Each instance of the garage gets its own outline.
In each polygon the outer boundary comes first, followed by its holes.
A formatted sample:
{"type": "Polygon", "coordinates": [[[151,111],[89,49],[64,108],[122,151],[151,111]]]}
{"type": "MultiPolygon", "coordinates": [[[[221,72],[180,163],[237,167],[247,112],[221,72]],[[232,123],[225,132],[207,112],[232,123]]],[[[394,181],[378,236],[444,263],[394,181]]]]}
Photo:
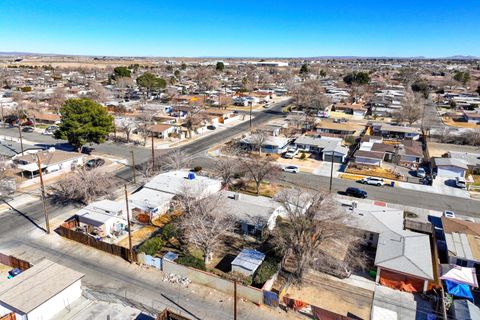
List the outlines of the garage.
{"type": "Polygon", "coordinates": [[[341,146],[336,146],[333,148],[325,148],[322,153],[322,160],[324,161],[331,162],[332,160],[332,155],[333,157],[333,162],[336,163],[344,163],[347,155],[348,153],[348,148],[341,146]]]}
{"type": "Polygon", "coordinates": [[[453,178],[460,177],[464,178],[465,174],[468,169],[467,165],[462,161],[458,159],[450,158],[435,158],[434,162],[436,169],[437,175],[438,177],[453,178]]]}

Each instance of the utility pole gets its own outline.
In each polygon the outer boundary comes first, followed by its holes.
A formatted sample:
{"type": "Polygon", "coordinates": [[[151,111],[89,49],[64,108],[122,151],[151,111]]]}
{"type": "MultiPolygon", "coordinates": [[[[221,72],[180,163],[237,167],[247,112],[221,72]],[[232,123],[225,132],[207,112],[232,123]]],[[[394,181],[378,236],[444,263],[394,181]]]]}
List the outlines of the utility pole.
{"type": "Polygon", "coordinates": [[[135,163],[134,152],[133,150],[129,151],[131,152],[132,162],[132,169],[133,179],[133,183],[136,184],[136,178],[135,163]]]}
{"type": "Polygon", "coordinates": [[[237,283],[235,279],[234,281],[234,320],[238,319],[237,318],[237,283]]]}
{"type": "Polygon", "coordinates": [[[131,230],[130,215],[129,210],[128,195],[127,186],[125,183],[124,188],[125,192],[126,210],[128,230],[129,248],[129,262],[132,263],[133,261],[132,241],[131,234],[131,230]]]}
{"type": "Polygon", "coordinates": [[[155,157],[154,140],[154,136],[152,131],[151,136],[152,151],[151,149],[152,156],[152,172],[156,171],[155,170],[155,157]]]}
{"type": "Polygon", "coordinates": [[[250,116],[249,122],[250,132],[252,132],[252,107],[253,103],[251,102],[249,102],[250,108],[249,116],[250,116]]]}
{"type": "Polygon", "coordinates": [[[18,126],[19,134],[20,142],[22,157],[24,154],[23,141],[22,136],[22,132],[20,123],[19,121],[18,126]]]}
{"type": "Polygon", "coordinates": [[[42,199],[44,211],[46,227],[46,230],[47,234],[50,234],[50,227],[48,213],[46,202],[45,191],[44,183],[43,179],[43,175],[41,165],[40,155],[37,152],[37,163],[39,170],[39,176],[41,185],[41,189],[42,199]]]}
{"type": "Polygon", "coordinates": [[[333,192],[332,191],[333,174],[334,157],[335,153],[334,150],[332,150],[331,161],[330,179],[329,184],[329,193],[333,192]]]}

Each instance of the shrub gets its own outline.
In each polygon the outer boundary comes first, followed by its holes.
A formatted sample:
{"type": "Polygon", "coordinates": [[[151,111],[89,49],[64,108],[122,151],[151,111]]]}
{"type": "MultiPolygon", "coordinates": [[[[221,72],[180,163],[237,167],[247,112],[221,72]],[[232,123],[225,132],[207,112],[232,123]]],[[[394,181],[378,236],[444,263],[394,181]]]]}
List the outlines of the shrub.
{"type": "Polygon", "coordinates": [[[307,157],[305,152],[302,152],[300,158],[301,160],[305,160],[307,157]]]}
{"type": "Polygon", "coordinates": [[[162,238],[166,241],[168,241],[173,238],[177,236],[177,230],[174,225],[175,224],[170,223],[166,225],[165,225],[162,230],[161,233],[162,238]]]}
{"type": "Polygon", "coordinates": [[[257,287],[262,287],[266,281],[270,279],[279,269],[279,267],[278,262],[271,258],[267,258],[267,259],[263,261],[263,262],[258,269],[253,279],[253,285],[257,287]]]}
{"type": "Polygon", "coordinates": [[[200,172],[202,169],[202,167],[200,166],[195,166],[193,169],[194,172],[200,172]]]}
{"type": "Polygon", "coordinates": [[[145,241],[139,248],[138,251],[144,253],[148,255],[153,256],[165,245],[165,243],[163,239],[159,237],[155,237],[145,241]]]}
{"type": "Polygon", "coordinates": [[[22,87],[19,89],[23,92],[31,92],[32,90],[33,89],[29,86],[24,86],[26,87],[22,87]]]}
{"type": "Polygon", "coordinates": [[[345,138],[345,142],[350,145],[353,145],[355,142],[355,137],[350,135],[345,138]]]}
{"type": "Polygon", "coordinates": [[[183,256],[178,258],[176,261],[179,264],[197,269],[205,271],[206,269],[205,263],[203,260],[193,256],[189,254],[183,256]]]}

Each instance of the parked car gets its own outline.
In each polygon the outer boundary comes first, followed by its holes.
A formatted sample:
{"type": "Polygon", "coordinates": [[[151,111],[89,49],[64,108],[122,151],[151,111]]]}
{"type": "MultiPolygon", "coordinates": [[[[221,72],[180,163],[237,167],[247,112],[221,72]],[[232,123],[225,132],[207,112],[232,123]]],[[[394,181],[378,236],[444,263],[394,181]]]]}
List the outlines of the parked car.
{"type": "Polygon", "coordinates": [[[292,165],[290,165],[283,168],[283,170],[284,172],[297,173],[300,171],[298,166],[292,165]]]}
{"type": "Polygon", "coordinates": [[[81,149],[81,153],[90,155],[94,150],[95,152],[95,148],[91,147],[87,147],[85,146],[81,149]]]}
{"type": "Polygon", "coordinates": [[[216,130],[216,127],[213,125],[208,125],[207,128],[209,130],[216,130]]]}
{"type": "Polygon", "coordinates": [[[449,218],[455,218],[456,216],[454,212],[449,210],[445,210],[443,213],[443,216],[449,218]]]}
{"type": "Polygon", "coordinates": [[[56,126],[52,125],[52,126],[47,127],[42,134],[45,135],[53,135],[56,130],[58,130],[58,126],[56,126]]]}
{"type": "Polygon", "coordinates": [[[465,178],[461,177],[456,177],[455,179],[455,183],[456,187],[461,188],[466,188],[466,182],[465,178]]]}
{"type": "Polygon", "coordinates": [[[352,187],[350,187],[346,189],[345,194],[349,196],[351,196],[359,198],[367,198],[368,194],[367,192],[358,188],[352,187]]]}
{"type": "Polygon", "coordinates": [[[267,104],[266,104],[262,107],[265,108],[269,108],[271,106],[267,104]]]}
{"type": "Polygon", "coordinates": [[[295,151],[289,151],[284,154],[284,158],[291,159],[292,159],[297,155],[299,151],[297,150],[293,150],[295,151]]]}
{"type": "Polygon", "coordinates": [[[96,158],[94,159],[88,160],[85,164],[85,168],[88,170],[90,170],[104,165],[106,161],[100,158],[96,158]]]}
{"type": "Polygon", "coordinates": [[[433,182],[432,177],[427,175],[428,176],[426,176],[419,181],[424,185],[432,185],[433,182]]]}
{"type": "Polygon", "coordinates": [[[11,270],[8,273],[8,278],[12,278],[22,273],[22,270],[18,268],[15,268],[11,270]]]}
{"type": "Polygon", "coordinates": [[[21,122],[21,126],[32,126],[35,124],[31,121],[30,120],[26,121],[22,123],[21,122]]]}
{"type": "Polygon", "coordinates": [[[380,186],[384,185],[384,180],[380,178],[370,177],[365,177],[360,180],[360,183],[365,184],[371,185],[380,186]]]}
{"type": "Polygon", "coordinates": [[[30,127],[24,127],[22,130],[22,132],[30,133],[34,132],[34,128],[30,127]]]}
{"type": "Polygon", "coordinates": [[[422,178],[424,178],[426,176],[426,172],[424,168],[418,168],[416,173],[417,177],[422,178]]]}

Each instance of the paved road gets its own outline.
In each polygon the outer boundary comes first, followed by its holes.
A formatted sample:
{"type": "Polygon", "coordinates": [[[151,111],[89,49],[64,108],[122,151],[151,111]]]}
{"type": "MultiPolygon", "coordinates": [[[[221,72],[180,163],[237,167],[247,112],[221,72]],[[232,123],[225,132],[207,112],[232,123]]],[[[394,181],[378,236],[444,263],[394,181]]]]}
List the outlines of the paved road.
{"type": "MultiPolygon", "coordinates": [[[[347,187],[358,187],[368,192],[369,199],[408,206],[434,210],[440,211],[449,210],[455,211],[459,214],[480,218],[480,201],[457,197],[400,188],[394,188],[386,186],[378,187],[366,185],[362,185],[354,181],[334,178],[332,185],[332,192],[341,192],[345,191],[347,187]]],[[[328,190],[330,181],[329,177],[315,175],[308,173],[300,173],[296,174],[288,173],[283,173],[279,178],[280,182],[296,187],[308,188],[314,190],[328,190]]],[[[207,157],[200,157],[194,160],[194,165],[202,166],[204,168],[212,168],[214,160],[207,157]]]]}

